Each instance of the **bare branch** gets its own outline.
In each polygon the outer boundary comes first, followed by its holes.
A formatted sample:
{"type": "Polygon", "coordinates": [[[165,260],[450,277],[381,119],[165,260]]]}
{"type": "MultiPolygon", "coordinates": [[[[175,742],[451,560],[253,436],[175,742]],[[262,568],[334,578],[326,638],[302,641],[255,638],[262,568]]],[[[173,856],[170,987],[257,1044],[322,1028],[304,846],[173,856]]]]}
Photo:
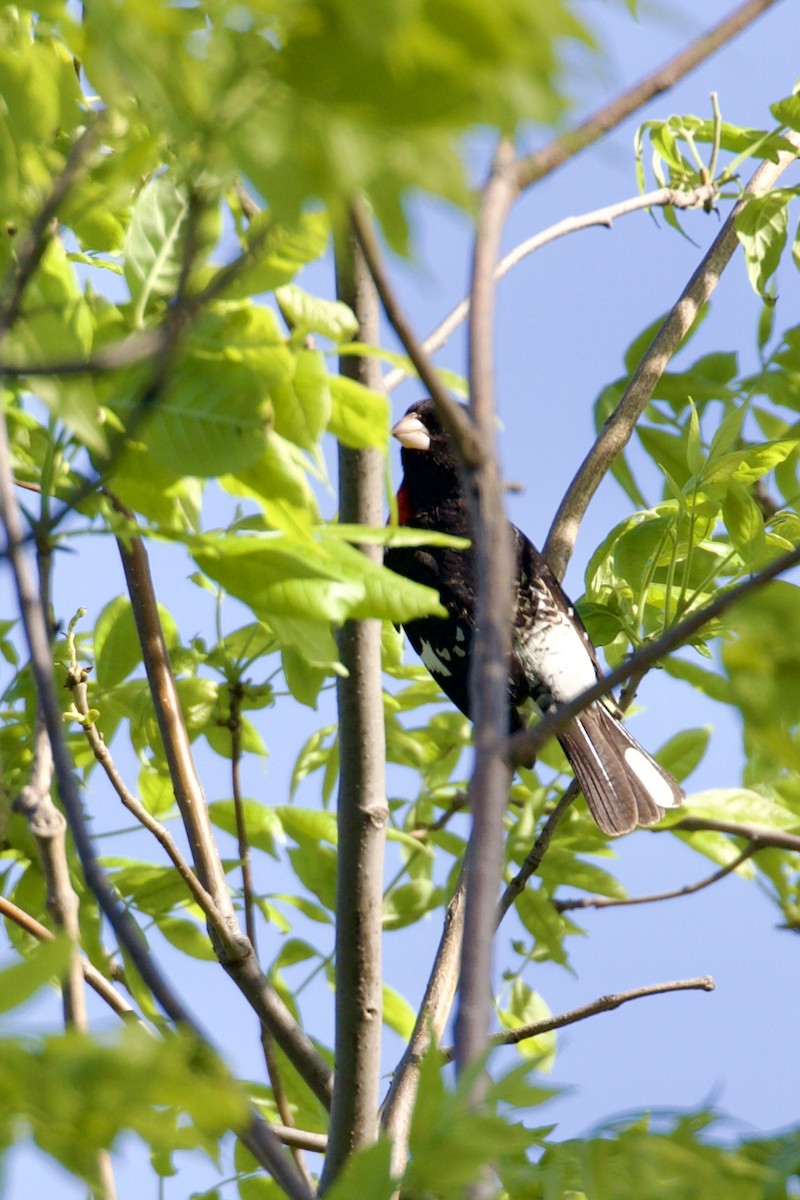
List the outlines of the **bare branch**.
{"type": "MultiPolygon", "coordinates": [[[[643,986],[625,992],[608,994],[596,1000],[557,1016],[514,1029],[494,1034],[490,1039],[493,1045],[515,1045],[521,1042],[578,1022],[593,1016],[616,1009],[629,1002],[649,996],[687,990],[713,991],[716,985],[710,975],[688,979],[643,986]]],[[[452,1061],[454,1054],[453,1048],[445,1048],[442,1052],[445,1061],[452,1061]]]]}
{"type": "Polygon", "coordinates": [[[746,0],[738,9],[668,62],[593,114],[574,129],[560,136],[547,146],[521,159],[517,166],[517,186],[523,190],[544,177],[618,126],[652,99],[668,90],[776,3],[776,0],[746,0]]]}
{"type": "Polygon", "coordinates": [[[568,809],[580,793],[578,782],[573,779],[562,794],[557,804],[545,822],[534,844],[517,874],[509,883],[505,889],[498,904],[496,920],[498,925],[524,889],[527,882],[538,869],[549,846],[558,825],[568,809]]]}
{"type": "MultiPolygon", "coordinates": [[[[499,281],[524,259],[536,251],[560,238],[585,229],[599,226],[610,228],[616,219],[637,211],[657,207],[672,207],[678,209],[688,209],[705,205],[714,200],[717,193],[713,183],[685,191],[665,187],[576,216],[566,218],[525,240],[503,257],[495,268],[495,280],[499,281]]],[[[430,355],[443,346],[468,316],[470,308],[470,297],[464,297],[421,344],[424,352],[430,355]]],[[[405,369],[397,366],[384,376],[384,389],[390,393],[409,375],[405,369]]]]}
{"type": "MultiPolygon", "coordinates": [[[[663,373],[713,292],[738,243],[734,221],[747,200],[742,200],[735,205],[714,241],[650,344],[611,417],[606,422],[569,487],[553,520],[543,551],[552,569],[561,579],[572,552],[580,522],[593,495],[615,459],[628,442],[663,373]]],[[[776,162],[765,161],[756,170],[744,190],[746,196],[767,192],[798,155],[783,151],[776,162]]],[[[800,150],[800,135],[791,133],[786,136],[800,150]]]]}
{"type": "Polygon", "coordinates": [[[495,410],[493,353],[495,292],[494,273],[504,224],[515,195],[511,180],[513,151],[507,143],[500,144],[482,198],[477,222],[470,293],[469,356],[470,405],[483,453],[478,465],[463,463],[467,478],[466,494],[471,518],[477,587],[476,608],[476,635],[470,667],[470,703],[474,726],[475,761],[470,786],[472,827],[467,856],[467,887],[456,1024],[456,1065],[460,1074],[484,1049],[489,1028],[494,907],[502,874],[503,821],[512,771],[507,755],[508,729],[508,695],[507,668],[511,647],[512,599],[512,562],[510,528],[505,516],[503,489],[495,451],[495,410]]]}
{"type": "MultiPolygon", "coordinates": [[[[339,654],[346,673],[337,679],[340,756],[335,955],[336,1003],[335,1075],[328,1148],[319,1188],[324,1192],[333,1183],[349,1154],[377,1140],[382,1021],[382,937],[383,865],[388,814],[385,773],[386,753],[381,667],[381,622],[376,620],[346,621],[337,634],[339,654]]],[[[384,461],[377,450],[355,450],[339,445],[340,519],[347,524],[380,525],[383,513],[384,461]]],[[[377,293],[354,232],[336,242],[336,297],[350,306],[358,320],[361,340],[376,344],[379,339],[379,307],[377,293]]],[[[381,389],[381,374],[379,360],[368,357],[356,359],[342,355],[338,365],[341,373],[371,388],[381,389]]],[[[362,545],[360,551],[374,562],[382,561],[382,547],[362,545]]],[[[360,232],[369,236],[369,221],[362,215],[360,232]]]]}
{"type": "Polygon", "coordinates": [[[461,406],[452,399],[440,382],[434,366],[422,348],[395,295],[384,267],[374,232],[363,212],[356,206],[352,216],[353,228],[388,319],[407,352],[436,407],[437,414],[453,443],[460,460],[465,466],[473,468],[482,461],[483,449],[472,423],[461,406]]]}
{"type": "Polygon", "coordinates": [[[442,934],[411,1038],[393,1074],[392,1082],[382,1108],[382,1123],[393,1142],[392,1159],[393,1169],[397,1175],[405,1168],[410,1124],[416,1097],[420,1062],[431,1042],[438,1043],[446,1026],[457,988],[462,939],[466,876],[463,868],[453,896],[447,908],[442,934]]]}
{"type": "MultiPolygon", "coordinates": [[[[161,624],[147,553],[141,537],[127,535],[117,538],[156,715],[177,800],[189,838],[196,870],[220,914],[220,919],[209,927],[220,961],[290,1060],[323,1104],[330,1104],[332,1078],[330,1069],[261,970],[250,943],[239,926],[208,815],[203,790],[195,766],[161,624]]],[[[115,509],[130,522],[133,515],[112,497],[115,509]]]]}
{"type": "Polygon", "coordinates": [[[726,833],[733,836],[745,838],[755,846],[755,850],[768,847],[796,852],[800,852],[800,836],[780,830],[759,826],[687,815],[678,820],[659,828],[659,832],[666,830],[678,830],[690,832],[707,831],[726,833]]]}
{"type": "Polygon", "coordinates": [[[153,834],[186,884],[192,897],[211,922],[220,923],[221,917],[214,900],[195,875],[166,827],[152,816],[137,797],[126,786],[117,768],[109,749],[98,729],[89,718],[90,711],[87,695],[87,671],[74,663],[67,674],[66,685],[71,691],[77,712],[81,715],[83,732],[95,758],[102,768],[124,806],[144,828],[153,834]]]}
{"type": "Polygon", "coordinates": [[[633,906],[669,900],[696,893],[725,878],[755,854],[761,847],[754,842],[750,842],[745,849],[727,864],[710,875],[694,883],[685,885],[678,889],[636,897],[619,898],[598,896],[552,901],[553,906],[559,913],[581,909],[599,909],[603,908],[633,906]]]}

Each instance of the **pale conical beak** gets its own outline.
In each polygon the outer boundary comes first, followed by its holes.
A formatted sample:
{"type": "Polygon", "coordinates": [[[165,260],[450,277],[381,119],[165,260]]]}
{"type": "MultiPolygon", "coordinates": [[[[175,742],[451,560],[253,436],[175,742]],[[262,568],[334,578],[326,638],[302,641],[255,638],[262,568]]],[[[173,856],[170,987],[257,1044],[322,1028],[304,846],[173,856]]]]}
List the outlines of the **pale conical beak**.
{"type": "Polygon", "coordinates": [[[402,417],[392,429],[392,434],[404,448],[425,451],[429,450],[431,441],[430,433],[420,418],[415,413],[409,413],[402,417]]]}

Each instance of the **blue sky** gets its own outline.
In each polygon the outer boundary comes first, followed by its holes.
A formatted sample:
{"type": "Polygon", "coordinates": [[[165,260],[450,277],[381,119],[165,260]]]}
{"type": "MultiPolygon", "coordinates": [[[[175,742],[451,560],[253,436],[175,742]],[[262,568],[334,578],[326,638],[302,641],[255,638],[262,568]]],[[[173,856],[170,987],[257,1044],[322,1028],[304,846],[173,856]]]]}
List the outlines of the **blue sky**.
{"type": "MultiPolygon", "coordinates": [[[[735,1119],[726,1131],[766,1132],[797,1119],[797,1073],[795,940],[775,927],[779,915],[753,884],[734,876],[695,896],[655,906],[581,914],[588,937],[570,941],[574,976],[555,966],[536,966],[527,977],[555,1012],[570,1008],[602,994],[667,979],[712,974],[718,990],[647,999],[562,1032],[553,1080],[569,1089],[541,1118],[558,1122],[558,1135],[573,1136],[624,1110],[716,1104],[735,1119]]],[[[690,213],[683,222],[695,245],[641,213],[549,246],[516,269],[499,289],[497,353],[502,458],[506,476],[526,484],[524,494],[509,499],[509,515],[540,544],[558,501],[592,439],[591,403],[603,386],[622,372],[622,354],[631,340],[673,302],[719,227],[718,216],[690,213]]],[[[726,121],[768,127],[768,103],[792,91],[797,67],[797,10],[785,3],[605,142],[544,181],[521,200],[509,221],[506,249],[561,218],[635,195],[632,137],[639,120],[677,112],[710,113],[709,92],[716,89],[726,121]]],[[[634,23],[621,5],[584,4],[608,51],[606,69],[585,71],[576,81],[576,113],[583,115],[659,64],[734,6],[715,2],[660,5],[634,23]]],[[[427,332],[465,291],[471,231],[467,219],[442,203],[414,205],[415,262],[391,264],[401,295],[421,335],[427,332]]],[[[639,695],[643,710],[631,728],[652,749],[686,725],[715,725],[710,752],[688,785],[690,791],[740,782],[740,730],[733,716],[677,683],[652,675],[639,695]]],[[[255,1019],[218,969],[180,960],[183,992],[243,1075],[258,1061],[255,1019]]],[[[679,886],[708,874],[709,864],[667,835],[642,831],[616,842],[616,869],[632,894],[679,886]]],[[[296,753],[311,730],[331,719],[328,701],[317,714],[287,704],[264,716],[260,729],[272,753],[267,765],[249,768],[246,791],[270,803],[282,803],[296,753]]],[[[755,324],[759,308],[739,260],[727,270],[688,360],[709,348],[738,350],[744,363],[755,363],[755,324]]],[[[88,602],[92,618],[123,585],[113,546],[106,542],[90,547],[84,560],[59,564],[55,602],[63,620],[88,602]]],[[[436,914],[429,922],[386,938],[387,980],[417,1002],[440,927],[436,914]]],[[[188,582],[166,548],[153,548],[158,594],[180,618],[186,641],[213,618],[207,596],[188,582]]],[[[605,482],[586,516],[566,581],[573,596],[581,594],[583,569],[596,543],[630,506],[615,483],[605,482]]],[[[5,1187],[18,1200],[49,1193],[70,1200],[84,1190],[24,1152],[14,1153],[5,1187]]],[[[117,1175],[121,1197],[156,1194],[155,1178],[142,1182],[143,1157],[133,1149],[117,1175]]],[[[792,324],[800,295],[797,271],[781,275],[777,327],[792,324]]],[[[164,1185],[167,1200],[215,1183],[214,1172],[186,1169],[164,1185]]],[[[300,279],[308,290],[331,294],[331,263],[322,263],[300,279]]],[[[463,372],[463,337],[457,335],[436,360],[463,372]]],[[[217,766],[203,776],[209,800],[228,794],[227,780],[217,766]]],[[[53,1004],[40,1002],[25,1013],[31,1029],[53,1022],[53,1004]]],[[[95,779],[105,828],[125,825],[95,779]]],[[[289,885],[261,861],[262,886],[270,892],[289,885]]],[[[393,397],[398,415],[420,392],[408,382],[393,397]]],[[[399,772],[390,782],[394,793],[410,795],[413,781],[399,772]]],[[[396,1037],[387,1037],[386,1071],[400,1053],[396,1037]]],[[[318,983],[313,998],[329,1007],[326,987],[318,983]]],[[[658,499],[658,481],[650,471],[648,496],[658,499]]],[[[141,837],[125,853],[151,852],[141,837]]],[[[477,142],[472,155],[478,169],[486,149],[477,142]]],[[[275,951],[267,931],[262,936],[267,958],[275,951]]],[[[109,1027],[109,1019],[97,1008],[98,1027],[109,1027]]],[[[314,784],[299,799],[311,804],[314,784]]]]}

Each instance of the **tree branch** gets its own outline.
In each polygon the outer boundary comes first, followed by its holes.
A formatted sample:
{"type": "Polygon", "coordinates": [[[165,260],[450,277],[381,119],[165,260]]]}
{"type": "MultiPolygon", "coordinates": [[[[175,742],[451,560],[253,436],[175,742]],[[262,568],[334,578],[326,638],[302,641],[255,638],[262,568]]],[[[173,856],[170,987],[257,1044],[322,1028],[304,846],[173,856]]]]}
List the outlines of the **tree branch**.
{"type": "Polygon", "coordinates": [[[558,825],[568,809],[580,793],[580,787],[574,778],[562,794],[557,804],[544,824],[531,850],[524,861],[519,871],[506,887],[497,906],[496,922],[498,926],[525,887],[528,880],[538,869],[549,846],[558,825]]]}
{"type": "Polygon", "coordinates": [[[19,317],[25,292],[39,266],[51,233],[51,227],[64,200],[75,185],[98,138],[104,116],[102,111],[89,116],[84,129],[71,148],[63,168],[55,181],[48,197],[37,213],[17,251],[15,267],[11,270],[7,284],[0,296],[0,342],[19,317]]]}
{"type": "Polygon", "coordinates": [[[647,77],[622,93],[589,117],[574,129],[565,133],[543,148],[521,159],[516,167],[517,185],[520,191],[532,185],[611,131],[655,97],[668,90],[728,42],[774,4],[777,0],[748,0],[729,16],[647,77]]]}
{"type": "MultiPolygon", "coordinates": [[[[467,885],[456,1025],[456,1065],[460,1074],[483,1052],[489,1027],[494,906],[502,873],[503,821],[512,771],[506,752],[508,737],[508,695],[507,668],[511,647],[513,570],[510,531],[505,515],[503,489],[495,451],[494,342],[494,274],[503,227],[514,197],[510,171],[514,154],[509,144],[501,143],[484,191],[477,222],[470,292],[472,300],[469,329],[469,372],[471,413],[484,452],[478,465],[464,463],[475,560],[477,630],[470,667],[470,701],[474,727],[475,761],[470,787],[472,827],[467,854],[467,885]]],[[[475,1196],[484,1191],[481,1183],[475,1196]]]]}
{"type": "Polygon", "coordinates": [[[393,1171],[399,1176],[406,1164],[409,1131],[416,1097],[420,1062],[432,1041],[438,1044],[447,1023],[457,988],[463,932],[464,901],[466,882],[465,867],[462,871],[452,898],[447,908],[442,934],[411,1038],[393,1074],[391,1084],[382,1108],[382,1124],[393,1140],[392,1159],[393,1171]]]}
{"type": "Polygon", "coordinates": [[[710,875],[694,883],[669,891],[636,897],[619,898],[598,896],[552,901],[553,906],[559,913],[581,909],[595,909],[641,905],[673,899],[699,892],[724,878],[733,872],[761,848],[756,842],[749,842],[745,849],[727,864],[710,875]]]}
{"type": "Polygon", "coordinates": [[[135,795],[129,791],[116,767],[109,749],[98,729],[89,718],[90,710],[87,695],[87,684],[88,672],[74,662],[68,671],[66,685],[71,691],[77,711],[83,719],[81,723],[87,741],[96,760],[102,768],[122,803],[138,822],[152,834],[163,848],[185,884],[193,899],[212,923],[219,923],[221,918],[215,902],[189,866],[167,828],[153,817],[135,795]]]}
{"type": "MultiPolygon", "coordinates": [[[[566,492],[552,523],[542,552],[557,576],[561,579],[572,552],[580,522],[592,497],[617,456],[627,444],[663,373],[713,292],[738,243],[734,220],[747,200],[740,200],[733,208],[714,241],[668,315],[645,353],[616,408],[605,424],[566,492]]],[[[760,194],[770,190],[781,175],[798,155],[781,151],[776,163],[766,161],[759,165],[744,190],[745,196],[760,194]]],[[[787,136],[800,151],[800,135],[790,132],[787,136]]]]}
{"type": "Polygon", "coordinates": [[[800,836],[783,831],[759,826],[688,815],[667,825],[660,827],[659,832],[666,830],[672,831],[677,830],[692,832],[707,831],[727,833],[733,836],[745,838],[754,845],[756,850],[768,847],[800,853],[800,836]]]}
{"type": "MultiPolygon", "coordinates": [[[[139,1019],[131,1005],[116,990],[108,980],[85,957],[81,956],[81,965],[85,981],[109,1006],[117,1015],[124,1019],[134,1019],[145,1027],[144,1023],[139,1019]]],[[[0,915],[13,922],[29,934],[41,941],[52,940],[53,933],[32,916],[5,897],[0,896],[0,915]]]]}
{"type": "Polygon", "coordinates": [[[452,399],[440,381],[435,368],[419,342],[394,292],[384,267],[375,234],[362,209],[355,206],[352,215],[352,226],[360,248],[368,267],[388,320],[411,359],[436,408],[437,414],[453,443],[460,460],[466,467],[473,468],[482,462],[483,447],[470,419],[459,404],[452,399]]]}
{"type": "MultiPolygon", "coordinates": [[[[515,1045],[523,1041],[581,1021],[604,1012],[612,1011],[631,1001],[650,996],[685,990],[713,991],[716,985],[710,975],[694,978],[643,986],[625,992],[608,994],[570,1011],[544,1020],[492,1035],[490,1040],[493,1046],[515,1045]]],[[[454,1050],[448,1047],[441,1050],[445,1061],[453,1061],[454,1050]]]]}
{"type": "MultiPolygon", "coordinates": [[[[336,680],[340,747],[335,957],[336,1005],[336,1041],[334,1087],[327,1152],[320,1182],[321,1193],[330,1188],[351,1153],[376,1141],[382,1026],[382,920],[383,864],[388,813],[385,773],[386,754],[381,665],[381,621],[373,620],[346,621],[337,634],[339,657],[347,672],[336,680]]],[[[355,450],[339,445],[340,519],[345,523],[379,526],[383,517],[383,456],[376,450],[355,450]]],[[[337,298],[351,307],[358,321],[361,341],[377,344],[379,340],[378,296],[354,232],[339,239],[335,248],[337,298]]],[[[339,361],[339,372],[369,387],[382,390],[379,360],[369,357],[354,359],[343,354],[339,361]]],[[[382,547],[362,544],[360,551],[375,562],[382,562],[382,547]]],[[[367,217],[361,216],[361,233],[368,229],[367,217]]]]}
{"type": "MultiPolygon", "coordinates": [[[[717,191],[713,183],[685,191],[665,187],[593,210],[581,215],[566,218],[523,241],[500,260],[495,269],[495,280],[499,281],[525,258],[545,246],[567,235],[597,226],[610,228],[615,220],[634,212],[656,207],[670,207],[683,210],[706,205],[715,199],[717,191]]],[[[464,297],[422,343],[422,350],[430,355],[443,346],[468,316],[470,309],[470,298],[464,297]]],[[[403,367],[396,367],[386,374],[383,381],[385,390],[391,393],[409,374],[403,367]]]]}
{"type": "MultiPolygon", "coordinates": [[[[154,707],[176,796],[201,882],[210,893],[221,917],[208,927],[223,966],[323,1105],[330,1103],[331,1081],[330,1069],[261,970],[251,946],[238,923],[208,815],[203,790],[197,774],[158,611],[147,552],[140,536],[120,535],[118,541],[154,707]]],[[[134,516],[112,497],[116,510],[130,522],[134,516]]]]}

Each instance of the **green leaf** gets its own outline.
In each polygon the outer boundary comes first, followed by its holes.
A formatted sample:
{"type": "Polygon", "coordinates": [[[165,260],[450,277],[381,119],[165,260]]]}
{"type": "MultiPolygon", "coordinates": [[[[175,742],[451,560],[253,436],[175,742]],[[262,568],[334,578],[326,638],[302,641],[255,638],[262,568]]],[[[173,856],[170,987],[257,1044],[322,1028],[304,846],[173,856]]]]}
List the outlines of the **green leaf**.
{"type": "MultiPolygon", "coordinates": [[[[282,838],[283,826],[280,818],[272,808],[254,799],[242,798],[240,802],[248,841],[251,847],[265,852],[277,859],[276,839],[282,838]]],[[[212,801],[208,807],[210,818],[213,824],[232,837],[237,837],[237,827],[235,806],[233,800],[212,801]]]]}
{"type": "Polygon", "coordinates": [[[440,893],[431,880],[422,878],[394,887],[384,896],[383,907],[383,927],[387,930],[403,928],[417,921],[440,902],[440,893]]]}
{"type": "Polygon", "coordinates": [[[705,484],[715,484],[732,479],[743,485],[751,484],[767,474],[786,459],[800,444],[797,439],[763,443],[751,446],[739,451],[734,451],[718,456],[714,463],[710,464],[703,478],[705,484]]]}
{"type": "Polygon", "coordinates": [[[290,284],[276,289],[275,296],[284,319],[297,341],[309,333],[318,333],[338,343],[347,341],[355,337],[359,328],[358,321],[350,308],[340,301],[331,301],[311,295],[295,284],[290,284]]]}
{"type": "Polygon", "coordinates": [[[272,391],[271,396],[274,414],[275,429],[278,434],[306,450],[313,450],[328,423],[331,410],[331,393],[323,354],[317,351],[300,348],[295,352],[294,373],[291,379],[277,385],[272,391]]]}
{"type": "Polygon", "coordinates": [[[690,417],[688,429],[688,438],[686,460],[690,470],[694,476],[700,476],[704,460],[699,421],[695,404],[690,400],[690,417]]]}
{"type": "Polygon", "coordinates": [[[711,726],[684,730],[674,735],[661,747],[656,756],[660,764],[664,767],[680,781],[685,780],[696,768],[702,760],[708,746],[712,730],[711,726]]]}
{"type": "MultiPolygon", "coordinates": [[[[283,224],[277,221],[271,213],[264,211],[253,217],[242,243],[243,252],[250,251],[250,258],[244,266],[228,279],[221,294],[231,299],[244,299],[253,295],[273,291],[291,281],[303,266],[322,256],[325,252],[329,237],[329,224],[327,214],[322,211],[303,213],[294,221],[283,224]]],[[[225,271],[224,267],[204,281],[208,287],[218,285],[225,271]]]]}
{"type": "Polygon", "coordinates": [[[387,984],[383,984],[383,1017],[384,1023],[405,1041],[409,1040],[413,1031],[416,1019],[416,1014],[413,1008],[401,994],[387,984]]]}
{"type": "MultiPolygon", "coordinates": [[[[504,1028],[510,1031],[525,1026],[539,1023],[552,1017],[551,1011],[541,996],[530,988],[521,978],[516,978],[513,983],[507,1007],[498,1013],[504,1028]]],[[[555,1063],[556,1045],[556,1035],[554,1030],[531,1038],[527,1038],[515,1044],[518,1051],[523,1057],[536,1059],[537,1069],[545,1073],[551,1071],[555,1063]]]]}
{"type": "Polygon", "coordinates": [[[352,1200],[356,1197],[360,1200],[391,1200],[397,1189],[397,1183],[393,1178],[391,1169],[392,1143],[388,1138],[381,1137],[376,1143],[349,1156],[331,1188],[326,1192],[327,1200],[352,1200]]]}
{"type": "Polygon", "coordinates": [[[770,111],[778,122],[795,130],[800,130],[800,95],[796,93],[770,105],[770,111]]]}
{"type": "Polygon", "coordinates": [[[765,299],[767,284],[777,268],[787,239],[788,213],[788,204],[791,194],[783,191],[774,191],[762,196],[749,197],[743,209],[736,214],[735,223],[737,236],[744,249],[749,279],[755,291],[765,299]]]}
{"type": "Polygon", "coordinates": [[[214,962],[218,961],[207,933],[191,920],[169,916],[157,917],[157,926],[167,941],[184,953],[191,957],[205,961],[214,962]]]}
{"type": "Polygon", "coordinates": [[[299,806],[278,806],[274,811],[287,835],[299,842],[311,841],[316,842],[322,840],[335,847],[338,839],[336,818],[330,813],[315,809],[303,808],[299,806]]]}
{"type": "Polygon", "coordinates": [[[748,490],[732,479],[729,483],[723,505],[723,518],[733,545],[739,550],[746,564],[753,569],[763,555],[766,543],[764,516],[748,490]]]}
{"type": "Polygon", "coordinates": [[[176,182],[173,176],[168,173],[157,177],[145,185],[136,200],[124,244],[124,258],[125,276],[135,308],[134,324],[140,325],[149,306],[153,300],[175,295],[180,277],[185,250],[182,244],[189,207],[188,198],[184,187],[176,182]]]}
{"type": "Polygon", "coordinates": [[[46,984],[54,980],[60,980],[67,968],[72,954],[72,943],[67,936],[58,936],[37,945],[28,958],[6,967],[0,971],[0,1012],[5,1013],[22,1005],[46,984]]]}
{"type": "Polygon", "coordinates": [[[218,305],[194,323],[183,354],[172,371],[156,406],[145,414],[141,409],[141,394],[149,375],[139,371],[142,387],[130,386],[126,394],[109,396],[109,404],[127,428],[136,419],[144,417],[143,430],[136,435],[145,440],[148,453],[158,465],[175,472],[202,477],[239,472],[254,463],[264,452],[272,408],[271,392],[292,378],[296,361],[278,330],[275,316],[268,310],[245,304],[218,305]]]}
{"type": "Polygon", "coordinates": [[[342,444],[352,448],[375,448],[385,451],[388,444],[389,432],[390,406],[386,397],[345,376],[332,376],[330,382],[332,401],[329,430],[342,444]]]}

